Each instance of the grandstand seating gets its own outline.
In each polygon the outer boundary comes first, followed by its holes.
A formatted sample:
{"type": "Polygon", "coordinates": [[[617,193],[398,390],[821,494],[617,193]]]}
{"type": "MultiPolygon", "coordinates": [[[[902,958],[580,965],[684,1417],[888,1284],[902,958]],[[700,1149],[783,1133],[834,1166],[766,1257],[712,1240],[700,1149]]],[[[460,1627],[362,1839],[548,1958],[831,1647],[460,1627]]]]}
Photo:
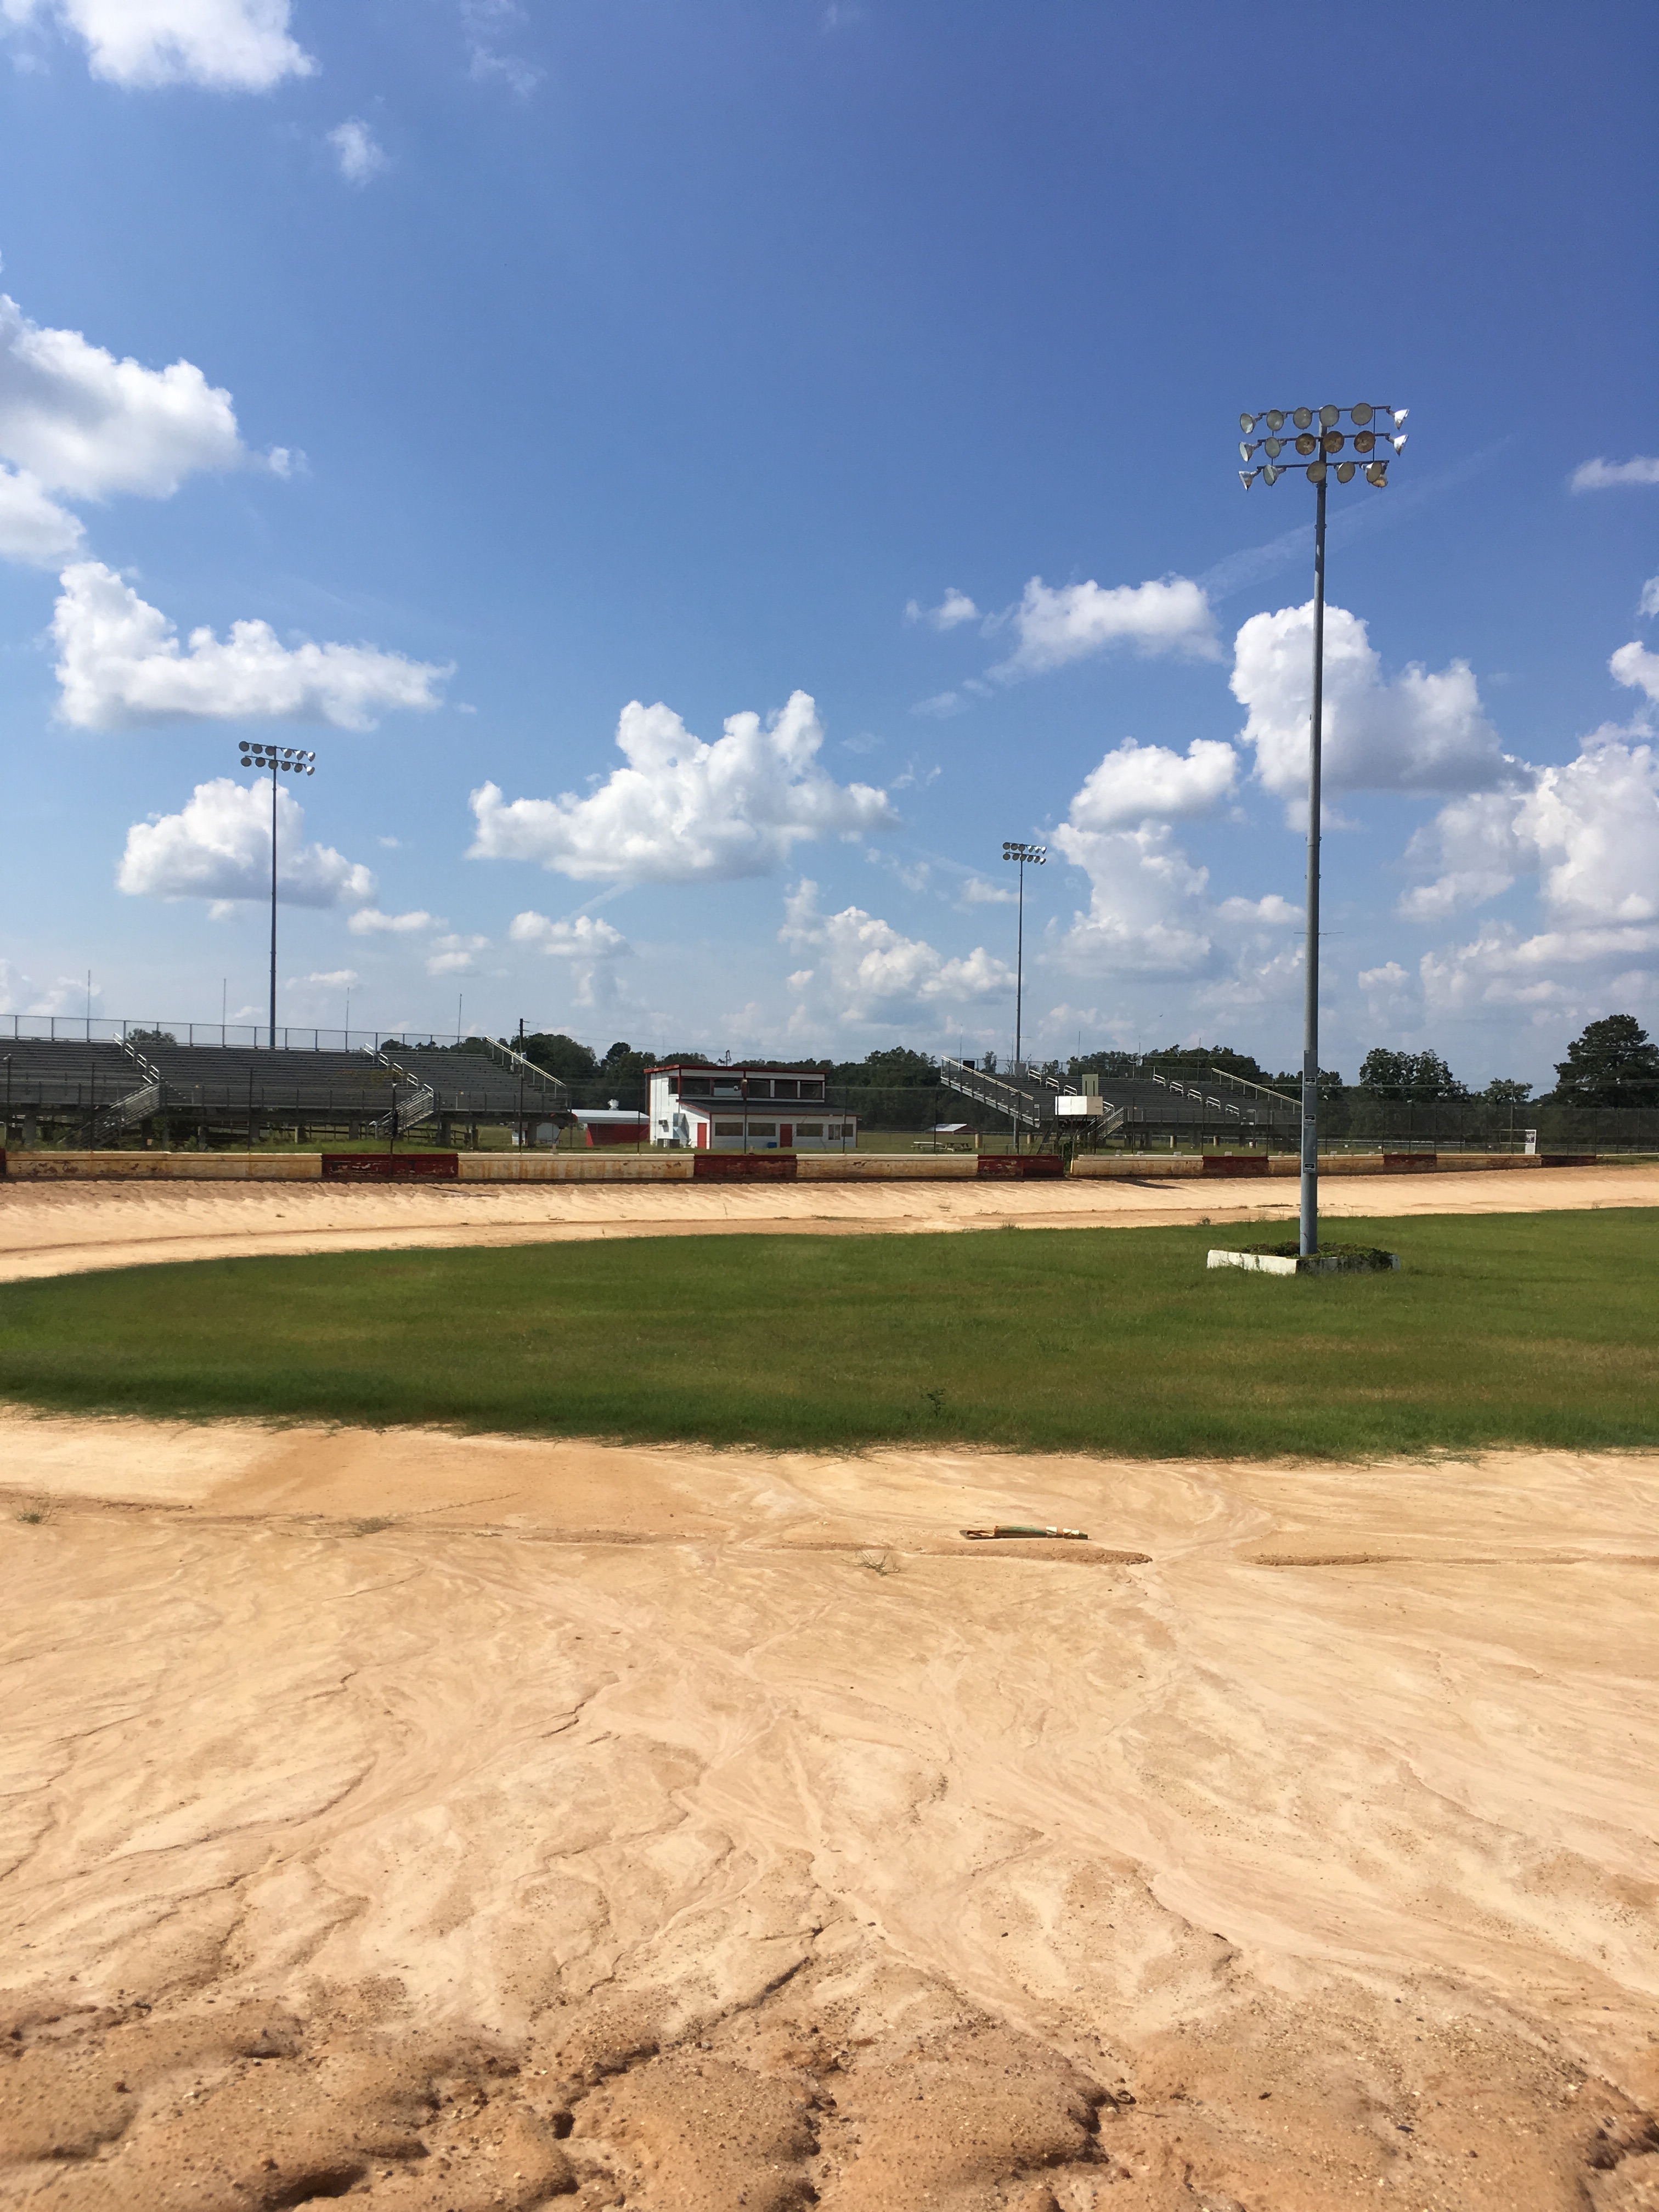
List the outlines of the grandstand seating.
{"type": "Polygon", "coordinates": [[[557,1087],[551,1078],[525,1079],[522,1085],[520,1073],[483,1054],[432,1048],[410,1048],[390,1042],[382,1047],[384,1056],[420,1084],[432,1088],[434,1113],[482,1114],[495,1118],[516,1115],[522,1106],[525,1112],[544,1115],[563,1103],[556,1097],[557,1087]]]}
{"type": "Polygon", "coordinates": [[[325,1118],[334,1113],[349,1116],[387,1114],[399,1086],[397,1071],[367,1051],[341,1052],[169,1044],[146,1040],[139,1048],[163,1080],[169,1104],[222,1113],[246,1108],[249,1101],[259,1110],[325,1118]]]}
{"type": "Polygon", "coordinates": [[[431,1119],[507,1122],[525,1115],[562,1115],[568,1102],[564,1086],[529,1065],[511,1064],[505,1048],[477,1052],[381,1039],[378,1051],[270,1048],[185,1042],[153,1027],[122,1043],[0,1036],[0,1097],[9,1087],[10,1115],[76,1122],[95,1113],[97,1135],[112,1140],[161,1115],[185,1124],[223,1129],[287,1123],[386,1127],[394,1108],[405,1131],[431,1119]]]}
{"type": "Polygon", "coordinates": [[[0,1060],[9,1060],[9,1070],[0,1065],[0,1097],[9,1090],[12,1113],[38,1109],[75,1109],[106,1105],[141,1087],[147,1079],[135,1060],[117,1043],[17,1038],[0,1041],[0,1060]]]}

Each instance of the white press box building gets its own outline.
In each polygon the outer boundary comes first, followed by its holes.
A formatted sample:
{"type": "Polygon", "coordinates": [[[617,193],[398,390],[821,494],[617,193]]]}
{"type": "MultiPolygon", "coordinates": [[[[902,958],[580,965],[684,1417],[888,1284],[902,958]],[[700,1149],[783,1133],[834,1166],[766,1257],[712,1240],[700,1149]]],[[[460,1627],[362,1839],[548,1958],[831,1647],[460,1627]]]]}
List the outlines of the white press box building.
{"type": "Polygon", "coordinates": [[[713,1151],[851,1149],[857,1142],[857,1116],[826,1107],[824,1077],[768,1066],[716,1066],[697,1064],[676,1064],[647,1069],[650,1140],[653,1145],[713,1151]]]}

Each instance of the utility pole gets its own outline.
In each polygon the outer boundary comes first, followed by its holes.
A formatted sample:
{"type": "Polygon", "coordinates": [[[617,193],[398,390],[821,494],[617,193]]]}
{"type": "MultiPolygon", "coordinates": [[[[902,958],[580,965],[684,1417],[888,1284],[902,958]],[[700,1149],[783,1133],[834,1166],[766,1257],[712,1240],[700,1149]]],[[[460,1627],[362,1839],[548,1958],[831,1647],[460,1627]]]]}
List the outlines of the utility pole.
{"type": "Polygon", "coordinates": [[[243,740],[240,740],[240,765],[245,769],[268,770],[271,777],[270,904],[268,1046],[275,1051],[277,964],[278,806],[278,774],[315,775],[316,751],[243,740]]]}
{"type": "Polygon", "coordinates": [[[1259,475],[1270,487],[1289,471],[1301,469],[1316,489],[1314,633],[1310,723],[1304,963],[1304,1034],[1302,1091],[1299,1251],[1305,1257],[1318,1251],[1318,1017],[1322,750],[1322,678],[1328,476],[1334,468],[1338,482],[1349,483],[1360,468],[1373,488],[1387,488],[1389,463],[1404,447],[1406,409],[1362,403],[1346,410],[1332,405],[1241,413],[1240,456],[1248,465],[1259,450],[1267,455],[1264,463],[1238,471],[1247,492],[1259,475]],[[1390,433],[1376,427],[1385,415],[1394,425],[1390,433]],[[1280,460],[1288,447],[1301,459],[1280,460]],[[1355,459],[1340,459],[1351,441],[1355,459]],[[1259,426],[1265,426],[1266,437],[1251,438],[1259,426]],[[1350,428],[1338,428],[1346,412],[1350,428]]]}
{"type": "Polygon", "coordinates": [[[1046,865],[1046,848],[1016,841],[1004,841],[1002,851],[1003,860],[1017,862],[1018,870],[1017,945],[1016,1026],[1012,1097],[1011,1112],[1014,1152],[1018,1153],[1019,1142],[1019,1086],[1022,1078],[1023,946],[1023,893],[1024,865],[1046,865]]]}

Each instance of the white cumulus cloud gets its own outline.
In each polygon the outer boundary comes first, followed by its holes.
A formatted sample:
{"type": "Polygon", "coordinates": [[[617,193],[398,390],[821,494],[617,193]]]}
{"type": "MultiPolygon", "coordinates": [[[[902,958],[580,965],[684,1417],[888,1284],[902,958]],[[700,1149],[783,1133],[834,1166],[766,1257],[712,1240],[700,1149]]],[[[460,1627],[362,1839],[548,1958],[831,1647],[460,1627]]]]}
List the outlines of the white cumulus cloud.
{"type": "Polygon", "coordinates": [[[1415,1029],[1421,1020],[1421,994],[1419,980],[1397,962],[1392,960],[1358,972],[1357,982],[1366,997],[1368,1015],[1372,1029],[1398,1034],[1415,1029]]]}
{"type": "Polygon", "coordinates": [[[1431,1011],[1449,1016],[1524,1006],[1567,1015],[1613,997],[1651,999],[1659,974],[1659,754],[1635,732],[1613,730],[1595,732],[1571,763],[1528,770],[1524,783],[1462,808],[1449,808],[1413,847],[1451,865],[1444,877],[1401,903],[1414,918],[1450,912],[1466,884],[1478,897],[1528,874],[1536,876],[1540,927],[1528,935],[1510,923],[1489,922],[1470,943],[1431,951],[1420,963],[1425,999],[1431,1011]]]}
{"type": "Polygon", "coordinates": [[[944,1015],[1007,996],[1014,988],[1012,967],[978,946],[965,957],[949,957],[926,941],[906,937],[884,920],[853,905],[829,916],[818,911],[817,884],[804,878],[788,896],[781,941],[812,957],[813,965],[798,970],[788,979],[798,1002],[792,1029],[825,1020],[900,1024],[925,1012],[944,1015]]]}
{"type": "Polygon", "coordinates": [[[1183,753],[1130,740],[1108,752],[1084,781],[1050,839],[1052,848],[1090,878],[1091,902],[1052,943],[1052,956],[1073,972],[1121,978],[1220,977],[1233,965],[1271,965],[1281,958],[1276,941],[1286,925],[1300,921],[1299,910],[1277,893],[1254,900],[1238,896],[1217,905],[1209,894],[1208,872],[1190,860],[1174,836],[1172,820],[1213,812],[1234,791],[1240,762],[1231,744],[1198,738],[1183,753]]]}
{"type": "Polygon", "coordinates": [[[74,331],[41,327],[30,321],[9,296],[0,294],[0,457],[25,471],[36,484],[74,497],[99,498],[121,492],[168,497],[192,471],[234,468],[246,459],[229,392],[210,385],[200,368],[181,359],[158,371],[114,356],[74,331]]]}
{"type": "MultiPolygon", "coordinates": [[[[228,777],[197,785],[191,798],[179,812],[131,826],[116,881],[123,893],[172,899],[203,896],[221,902],[270,898],[271,815],[269,782],[244,786],[228,777]]],[[[303,842],[304,811],[284,785],[277,789],[278,898],[290,904],[322,908],[373,897],[377,886],[373,872],[330,848],[303,842]]]]}
{"type": "Polygon", "coordinates": [[[426,962],[426,972],[432,976],[469,975],[476,973],[477,955],[489,948],[489,939],[482,935],[447,934],[434,939],[426,962]]]}
{"type": "MultiPolygon", "coordinates": [[[[1496,732],[1486,719],[1472,670],[1460,659],[1437,673],[1413,664],[1392,680],[1385,679],[1363,619],[1328,604],[1324,641],[1323,775],[1328,790],[1468,791],[1500,784],[1508,771],[1496,732]]],[[[1255,773],[1271,792],[1305,805],[1311,695],[1312,602],[1249,618],[1237,633],[1231,688],[1249,713],[1241,739],[1255,749],[1255,773]]]]}
{"type": "Polygon", "coordinates": [[[518,0],[462,0],[461,14],[469,50],[469,74],[476,83],[500,82],[520,99],[528,98],[544,76],[545,70],[520,54],[501,51],[495,41],[526,26],[527,14],[518,0]]]}
{"type": "Polygon", "coordinates": [[[89,561],[65,568],[52,623],[63,720],[86,729],[135,728],[176,720],[317,721],[349,729],[372,728],[378,712],[392,709],[429,710],[440,705],[436,690],[451,671],[364,645],[304,643],[286,647],[263,620],[238,621],[224,641],[205,627],[191,632],[185,651],[172,623],[105,565],[89,561]]]}
{"type": "Polygon", "coordinates": [[[1510,788],[1452,803],[1412,840],[1407,864],[1437,871],[1432,880],[1406,893],[1400,911],[1412,920],[1434,920],[1498,896],[1524,875],[1537,874],[1544,914],[1553,930],[1572,932],[1659,921],[1659,765],[1653,747],[1629,731],[1607,729],[1585,738],[1577,758],[1569,763],[1523,770],[1510,788]]]}
{"type": "Polygon", "coordinates": [[[1580,465],[1571,479],[1571,488],[1575,492],[1633,485],[1659,485],[1659,457],[1637,456],[1625,462],[1611,463],[1599,457],[1580,465]]]}
{"type": "Polygon", "coordinates": [[[914,599],[908,602],[905,611],[905,620],[911,623],[925,622],[936,629],[945,631],[981,618],[979,610],[971,598],[953,587],[948,587],[939,606],[925,609],[914,599]]]}
{"type": "Polygon", "coordinates": [[[1576,761],[1540,769],[1516,817],[1517,836],[1537,851],[1542,901],[1550,921],[1558,927],[1579,929],[1659,921],[1659,757],[1651,744],[1633,742],[1625,733],[1598,733],[1588,739],[1576,761]]]}
{"type": "Polygon", "coordinates": [[[850,837],[894,826],[897,820],[884,792],[860,783],[839,787],[817,763],[823,734],[812,698],[799,690],[764,725],[754,712],[728,717],[720,739],[705,744],[667,706],[629,702],[620,716],[616,742],[626,760],[592,796],[505,801],[498,786],[488,782],[471,795],[477,827],[471,857],[531,860],[574,878],[623,882],[710,882],[761,875],[787,863],[795,844],[830,836],[850,837]]]}
{"type": "Polygon", "coordinates": [[[368,124],[358,118],[347,118],[327,134],[327,143],[332,147],[341,174],[348,183],[363,185],[389,167],[389,159],[368,124]]]}
{"type": "Polygon", "coordinates": [[[611,1002],[617,995],[611,971],[615,962],[631,956],[634,949],[621,932],[603,919],[585,915],[556,921],[531,909],[515,915],[507,932],[512,942],[535,947],[548,957],[568,961],[575,1004],[585,1008],[611,1002]]]}
{"type": "Polygon", "coordinates": [[[1013,653],[990,672],[1004,680],[1042,673],[1115,647],[1125,646],[1142,655],[1174,653],[1211,659],[1218,655],[1214,619],[1206,595],[1199,585],[1181,576],[1107,589],[1092,581],[1053,588],[1036,576],[1029,581],[1012,618],[1018,641],[1013,653]]]}
{"type": "Polygon", "coordinates": [[[0,558],[53,568],[81,549],[84,536],[83,527],[77,517],[48,496],[38,480],[27,471],[12,471],[0,465],[0,558]]]}
{"type": "Polygon", "coordinates": [[[1217,955],[1206,870],[1192,865],[1173,839],[1170,819],[1210,812],[1234,790],[1239,763],[1232,745],[1216,740],[1194,739],[1184,756],[1162,745],[1139,745],[1131,738],[1106,754],[1074,796],[1066,818],[1054,831],[1051,842],[1064,857],[1087,872],[1092,884],[1090,911],[1076,916],[1061,950],[1067,964],[1105,973],[1152,975],[1197,974],[1213,967],[1217,955]]]}
{"type": "Polygon", "coordinates": [[[411,934],[438,925],[434,915],[425,910],[411,910],[400,915],[388,915],[374,907],[365,907],[352,914],[348,925],[351,933],[362,935],[381,934],[411,934]]]}
{"type": "Polygon", "coordinates": [[[1659,616],[1659,574],[1644,582],[1638,603],[1638,613],[1644,618],[1659,616]]]}
{"type": "Polygon", "coordinates": [[[1409,888],[1398,901],[1398,910],[1407,919],[1425,921],[1439,920],[1503,894],[1536,860],[1536,849],[1520,833],[1525,789],[1520,784],[1510,789],[1474,794],[1450,803],[1414,835],[1407,850],[1407,866],[1433,872],[1432,879],[1409,888]]]}
{"type": "Polygon", "coordinates": [[[1079,838],[1156,817],[1165,818],[1208,813],[1234,790],[1239,763],[1232,745],[1223,741],[1195,739],[1184,755],[1158,744],[1141,745],[1130,738],[1104,756],[1073,799],[1065,833],[1073,842],[1062,846],[1071,858],[1079,856],[1072,848],[1079,838]]]}
{"type": "Polygon", "coordinates": [[[1619,683],[1642,690],[1650,701],[1659,704],[1659,655],[1644,647],[1638,641],[1632,641],[1616,650],[1609,660],[1610,671],[1619,683]]]}
{"type": "Polygon", "coordinates": [[[1208,871],[1191,862],[1175,840],[1168,823],[1149,820],[1110,832],[1082,831],[1063,823],[1054,834],[1053,843],[1091,878],[1090,909],[1077,915],[1057,951],[1065,965],[1091,973],[1121,976],[1196,975],[1214,971],[1220,963],[1213,909],[1207,897],[1208,871]]]}
{"type": "Polygon", "coordinates": [[[316,65],[289,34],[290,0],[3,0],[3,14],[13,25],[52,19],[85,41],[92,75],[134,89],[185,82],[216,90],[265,92],[289,77],[311,74],[316,65]]]}
{"type": "Polygon", "coordinates": [[[624,936],[606,921],[585,915],[556,921],[531,909],[515,915],[507,933],[512,942],[532,945],[550,957],[579,959],[610,958],[629,954],[632,949],[624,936]]]}
{"type": "Polygon", "coordinates": [[[1420,966],[1424,1004],[1431,1018],[1444,1019],[1529,1010],[1535,1016],[1553,1015],[1567,1026],[1615,1007],[1626,1012],[1654,1000],[1656,962],[1659,956],[1659,929],[1635,927],[1596,930],[1543,931],[1527,936],[1510,923],[1487,922],[1475,940],[1424,955],[1420,966]]]}
{"type": "MultiPolygon", "coordinates": [[[[0,958],[0,1012],[39,1015],[85,1012],[88,1006],[88,988],[84,977],[59,977],[51,985],[42,985],[6,958],[0,958]]],[[[94,1002],[102,1000],[102,987],[94,986],[90,994],[94,1002]]]]}

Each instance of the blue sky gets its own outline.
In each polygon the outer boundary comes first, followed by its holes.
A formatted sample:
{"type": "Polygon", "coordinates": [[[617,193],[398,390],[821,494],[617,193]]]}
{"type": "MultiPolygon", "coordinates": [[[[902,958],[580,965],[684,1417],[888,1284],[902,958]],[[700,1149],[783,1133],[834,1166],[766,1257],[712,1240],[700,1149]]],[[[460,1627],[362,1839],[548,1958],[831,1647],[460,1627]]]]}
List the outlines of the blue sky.
{"type": "Polygon", "coordinates": [[[316,748],[317,776],[285,785],[280,1019],[359,1026],[565,1027],[592,1041],[798,1053],[1012,1044],[1013,932],[1004,837],[1048,841],[1026,915],[1028,1048],[1228,1041],[1288,1066],[1298,1054],[1310,491],[1237,483],[1240,408],[1370,399],[1412,410],[1389,489],[1333,488],[1324,1058],[1351,1075],[1370,1044],[1434,1045],[1468,1078],[1547,1077],[1567,1036],[1610,1010],[1659,1018],[1659,510],[1653,88],[1659,21],[1648,4],[1559,9],[861,4],[520,6],[474,0],[0,0],[0,712],[11,766],[0,991],[18,1010],[99,1012],[204,1020],[263,1008],[268,805],[236,763],[239,735],[316,748]]]}

